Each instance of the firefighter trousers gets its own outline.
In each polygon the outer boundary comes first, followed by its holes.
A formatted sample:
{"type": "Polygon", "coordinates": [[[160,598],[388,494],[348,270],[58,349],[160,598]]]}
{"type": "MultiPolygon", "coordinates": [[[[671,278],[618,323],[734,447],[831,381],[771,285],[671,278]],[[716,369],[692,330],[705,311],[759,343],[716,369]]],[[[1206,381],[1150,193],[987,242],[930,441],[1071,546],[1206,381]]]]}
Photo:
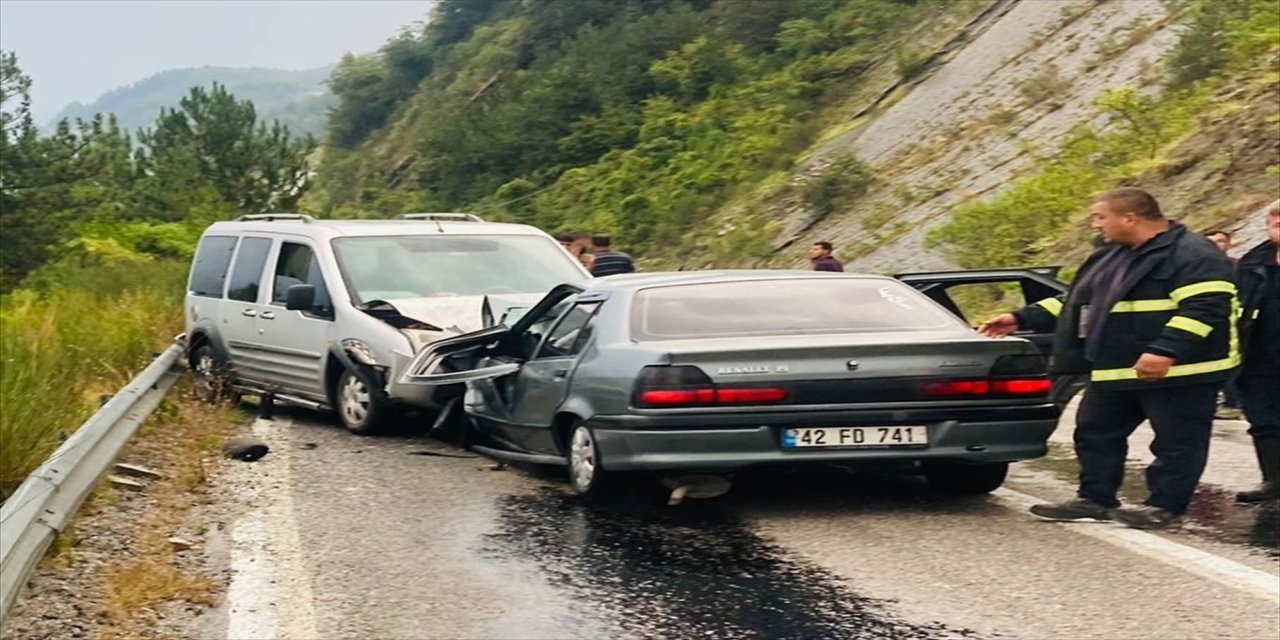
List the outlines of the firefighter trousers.
{"type": "Polygon", "coordinates": [[[1123,480],[1129,437],[1143,421],[1149,421],[1155,433],[1150,448],[1156,459],[1146,468],[1146,482],[1151,496],[1144,503],[1178,514],[1184,513],[1206,465],[1217,396],[1221,382],[1108,390],[1105,385],[1089,384],[1078,411],[1074,442],[1080,468],[1079,496],[1101,505],[1118,507],[1117,493],[1123,480]]]}

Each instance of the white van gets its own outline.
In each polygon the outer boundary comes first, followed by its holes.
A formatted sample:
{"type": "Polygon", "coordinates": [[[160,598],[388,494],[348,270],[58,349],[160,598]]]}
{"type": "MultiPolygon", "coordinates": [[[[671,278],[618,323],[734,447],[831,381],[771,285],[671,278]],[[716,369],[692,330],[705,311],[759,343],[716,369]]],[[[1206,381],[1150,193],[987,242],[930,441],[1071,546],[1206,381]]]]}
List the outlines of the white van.
{"type": "Polygon", "coordinates": [[[406,214],[394,220],[319,220],[303,214],[262,214],[212,224],[202,235],[190,274],[184,306],[188,356],[201,395],[212,399],[222,391],[272,395],[276,401],[336,411],[350,431],[373,433],[396,406],[439,408],[439,388],[389,386],[415,352],[438,340],[499,323],[511,307],[528,307],[558,283],[589,280],[590,274],[549,235],[531,226],[485,222],[471,214],[406,214]]]}

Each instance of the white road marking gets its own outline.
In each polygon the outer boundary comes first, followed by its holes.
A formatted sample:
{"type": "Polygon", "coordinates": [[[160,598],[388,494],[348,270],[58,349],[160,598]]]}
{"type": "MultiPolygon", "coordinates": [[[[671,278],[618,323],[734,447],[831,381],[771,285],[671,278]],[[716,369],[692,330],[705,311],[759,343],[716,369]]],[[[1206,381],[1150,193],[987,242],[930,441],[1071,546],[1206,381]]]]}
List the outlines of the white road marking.
{"type": "Polygon", "coordinates": [[[272,420],[255,419],[251,432],[278,450],[255,464],[270,463],[272,482],[283,483],[279,491],[269,491],[260,483],[254,488],[252,500],[264,506],[252,510],[233,525],[231,555],[232,578],[227,593],[228,621],[227,640],[277,640],[317,638],[310,582],[301,560],[300,545],[290,493],[287,484],[289,476],[288,455],[281,447],[280,438],[271,434],[292,425],[289,417],[272,420]]]}
{"type": "MultiPolygon", "coordinates": [[[[1067,525],[1071,531],[1092,537],[1207,578],[1219,583],[1280,604],[1280,577],[1213,554],[1176,542],[1155,534],[1112,523],[1080,523],[1076,525],[1067,525]]],[[[1024,511],[1034,504],[1045,502],[1032,496],[1001,487],[992,493],[995,498],[1006,506],[1024,511]]]]}

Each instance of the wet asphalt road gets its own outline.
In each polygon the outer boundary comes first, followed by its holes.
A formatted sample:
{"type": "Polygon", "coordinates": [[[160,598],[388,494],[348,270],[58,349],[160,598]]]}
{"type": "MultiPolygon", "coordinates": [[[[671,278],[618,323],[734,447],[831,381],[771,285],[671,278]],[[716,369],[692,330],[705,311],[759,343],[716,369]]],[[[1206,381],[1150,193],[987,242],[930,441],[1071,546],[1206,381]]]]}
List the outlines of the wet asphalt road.
{"type": "MultiPolygon", "coordinates": [[[[958,499],[933,493],[916,477],[845,472],[753,474],[740,479],[728,496],[670,507],[590,508],[571,495],[554,472],[507,468],[434,440],[416,437],[354,437],[317,414],[296,410],[257,427],[273,446],[271,456],[236,469],[233,481],[254,485],[265,516],[228,554],[241,559],[237,580],[264,588],[235,590],[198,633],[223,637],[420,638],[943,638],[970,637],[1079,638],[1278,638],[1280,629],[1277,601],[1221,572],[1198,570],[1154,551],[1111,544],[1081,528],[1111,528],[1111,523],[1041,523],[998,497],[958,499]]],[[[1200,501],[1207,517],[1163,538],[1207,553],[1253,578],[1280,575],[1276,510],[1222,506],[1210,492],[1200,501]]],[[[1008,486],[1048,499],[1071,494],[1051,463],[1019,466],[1008,486]]]]}

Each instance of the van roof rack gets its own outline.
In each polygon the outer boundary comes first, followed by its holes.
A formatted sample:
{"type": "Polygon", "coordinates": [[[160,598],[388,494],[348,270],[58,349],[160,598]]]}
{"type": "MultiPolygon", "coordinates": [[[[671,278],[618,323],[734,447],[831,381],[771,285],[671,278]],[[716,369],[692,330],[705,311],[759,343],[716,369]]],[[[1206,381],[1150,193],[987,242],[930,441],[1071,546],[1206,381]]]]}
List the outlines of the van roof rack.
{"type": "Polygon", "coordinates": [[[235,221],[267,221],[267,222],[279,220],[299,220],[306,223],[314,222],[315,218],[307,214],[291,213],[271,213],[269,214],[248,214],[237,217],[235,221]]]}
{"type": "Polygon", "coordinates": [[[396,216],[396,219],[408,220],[449,221],[480,222],[484,222],[484,220],[478,216],[468,213],[407,213],[396,216]]]}

